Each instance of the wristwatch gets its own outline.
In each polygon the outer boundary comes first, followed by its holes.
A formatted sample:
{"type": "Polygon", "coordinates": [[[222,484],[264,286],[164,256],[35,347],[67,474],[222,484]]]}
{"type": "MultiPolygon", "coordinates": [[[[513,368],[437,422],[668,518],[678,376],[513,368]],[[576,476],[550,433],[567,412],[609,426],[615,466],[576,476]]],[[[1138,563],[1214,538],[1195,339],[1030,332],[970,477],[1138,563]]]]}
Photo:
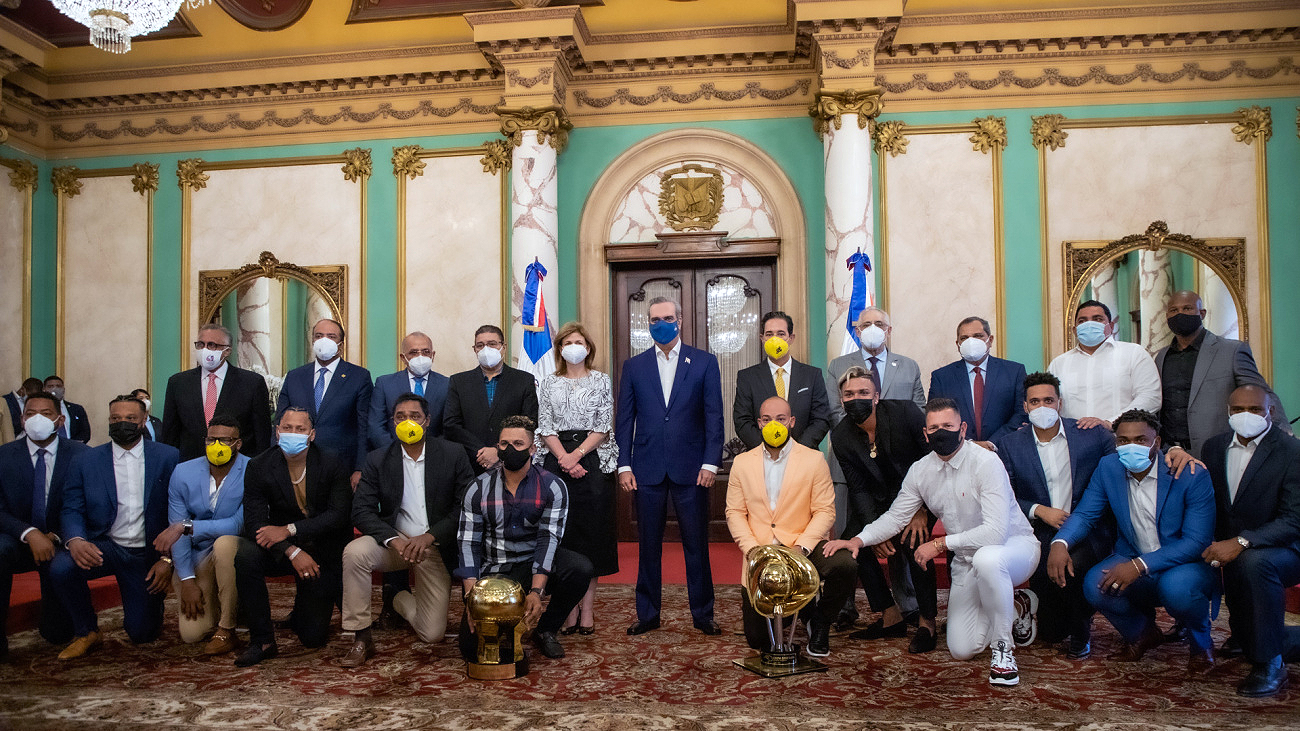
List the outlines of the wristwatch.
{"type": "Polygon", "coordinates": [[[528,593],[532,594],[536,594],[540,597],[543,593],[543,589],[538,587],[530,588],[528,593]]]}
{"type": "Polygon", "coordinates": [[[1237,536],[1236,540],[1240,546],[1244,549],[1248,549],[1252,545],[1250,541],[1241,536],[1237,536]]]}
{"type": "Polygon", "coordinates": [[[192,519],[187,519],[182,522],[183,530],[183,535],[193,535],[193,523],[192,519]]]}

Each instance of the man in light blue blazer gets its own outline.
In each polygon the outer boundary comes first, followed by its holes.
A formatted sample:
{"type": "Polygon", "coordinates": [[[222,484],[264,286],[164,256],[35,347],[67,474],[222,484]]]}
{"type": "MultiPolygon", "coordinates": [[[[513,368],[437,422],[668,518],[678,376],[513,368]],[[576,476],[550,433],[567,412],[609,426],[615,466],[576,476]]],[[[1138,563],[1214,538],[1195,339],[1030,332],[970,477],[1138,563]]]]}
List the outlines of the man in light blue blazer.
{"type": "Polygon", "coordinates": [[[181,639],[194,644],[213,632],[203,651],[204,655],[218,655],[234,650],[238,601],[234,560],[243,523],[243,489],[245,469],[250,457],[239,453],[241,442],[238,420],[228,413],[218,411],[209,422],[205,456],[180,463],[173,472],[168,491],[168,518],[171,524],[153,543],[160,552],[170,552],[174,562],[173,586],[180,601],[178,616],[181,639]]]}
{"type": "Polygon", "coordinates": [[[673,300],[656,296],[649,305],[650,334],[656,345],[624,362],[621,372],[615,430],[619,447],[618,478],[621,489],[636,492],[639,541],[639,567],[636,591],[637,622],[628,629],[628,634],[640,634],[660,627],[662,545],[668,499],[672,500],[680,530],[686,567],[688,595],[694,626],[709,636],[722,633],[714,618],[714,591],[708,552],[709,493],[722,458],[724,427],[720,371],[717,359],[708,352],[681,344],[681,307],[673,300]]]}
{"type": "Polygon", "coordinates": [[[345,348],[345,331],[340,322],[330,319],[322,319],[313,326],[311,334],[313,361],[288,372],[278,397],[274,420],[276,424],[287,407],[306,409],[315,424],[315,440],[318,446],[334,455],[342,463],[352,468],[351,484],[355,490],[368,450],[368,423],[373,387],[369,370],[342,359],[345,348]]]}
{"type": "MultiPolygon", "coordinates": [[[[371,450],[387,446],[396,441],[392,416],[394,408],[399,398],[408,393],[414,393],[425,398],[429,405],[429,425],[425,433],[431,436],[443,436],[443,415],[450,378],[432,370],[433,360],[436,354],[430,336],[416,330],[402,340],[399,356],[405,367],[397,372],[378,377],[375,381],[370,403],[368,419],[369,446],[371,450]]],[[[357,456],[364,464],[365,452],[357,456]]]]}
{"type": "Polygon", "coordinates": [[[1215,523],[1215,497],[1209,473],[1204,468],[1183,470],[1179,477],[1172,476],[1160,458],[1159,420],[1150,412],[1135,409],[1125,412],[1114,421],[1117,454],[1102,458],[1080,503],[1055,536],[1048,562],[1048,574],[1062,587],[1073,570],[1069,549],[1087,537],[1107,511],[1116,519],[1118,536],[1113,554],[1088,571],[1084,581],[1085,597],[1117,628],[1125,643],[1110,659],[1129,662],[1138,660],[1150,649],[1162,644],[1164,638],[1154,622],[1156,606],[1161,606],[1187,629],[1190,646],[1189,672],[1202,675],[1213,668],[1209,610],[1216,583],[1213,569],[1201,560],[1203,551],[1212,543],[1215,523]]]}
{"type": "Polygon", "coordinates": [[[973,315],[962,320],[957,329],[957,346],[961,358],[932,372],[928,398],[947,397],[957,402],[962,418],[968,425],[968,438],[987,447],[1000,438],[1019,428],[1026,420],[1024,409],[1026,369],[1023,364],[991,356],[994,338],[987,320],[973,315]]]}

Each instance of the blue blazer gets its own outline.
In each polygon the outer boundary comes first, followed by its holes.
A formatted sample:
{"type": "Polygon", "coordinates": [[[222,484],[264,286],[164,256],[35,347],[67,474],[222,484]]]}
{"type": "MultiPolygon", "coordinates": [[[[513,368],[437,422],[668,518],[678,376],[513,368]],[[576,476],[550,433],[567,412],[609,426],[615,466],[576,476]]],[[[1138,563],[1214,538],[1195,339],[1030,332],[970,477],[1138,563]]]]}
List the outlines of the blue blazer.
{"type": "Polygon", "coordinates": [[[243,486],[246,467],[251,458],[236,453],[230,470],[220,485],[215,509],[210,507],[209,487],[210,481],[209,464],[206,456],[186,461],[177,465],[171,476],[168,489],[168,524],[177,523],[188,519],[193,521],[192,535],[182,535],[172,546],[172,556],[177,574],[182,579],[195,575],[195,566],[203,560],[217,538],[223,535],[239,535],[243,527],[243,486]]]}
{"type": "MultiPolygon", "coordinates": [[[[113,461],[112,442],[83,451],[72,464],[64,485],[64,501],[61,515],[64,541],[76,536],[91,541],[108,539],[108,533],[116,517],[118,500],[113,461]]],[[[168,525],[167,516],[168,484],[179,459],[179,450],[166,444],[142,439],[145,458],[144,500],[145,548],[151,560],[157,560],[158,556],[152,542],[168,525]]]]}
{"type": "Polygon", "coordinates": [[[724,423],[720,371],[717,359],[707,352],[682,344],[670,397],[666,406],[658,371],[655,346],[625,361],[621,373],[615,431],[619,449],[618,467],[630,466],[639,485],[655,485],[669,479],[678,484],[694,485],[703,464],[721,465],[724,434],[724,423]]]}
{"type": "MultiPolygon", "coordinates": [[[[391,420],[398,397],[411,392],[408,370],[404,370],[378,377],[375,381],[369,409],[368,424],[369,449],[374,450],[396,442],[396,438],[391,420]]],[[[429,402],[430,425],[426,433],[432,436],[443,436],[443,415],[449,383],[449,377],[430,370],[427,376],[424,398],[429,402]]],[[[359,463],[364,467],[366,452],[358,454],[359,463]]]]}
{"type": "Polygon", "coordinates": [[[967,423],[967,438],[983,441],[993,441],[1015,430],[1027,421],[1024,410],[1026,369],[1023,364],[990,356],[985,361],[983,410],[979,432],[975,430],[975,417],[970,382],[965,361],[959,360],[935,370],[932,374],[928,398],[945,397],[957,401],[962,419],[967,423]]]}
{"type": "Polygon", "coordinates": [[[315,430],[315,442],[323,449],[334,454],[339,461],[357,471],[363,467],[368,449],[368,419],[373,387],[370,374],[366,369],[346,361],[340,360],[325,392],[318,412],[315,405],[314,388],[317,363],[313,361],[288,372],[277,399],[275,421],[291,406],[306,409],[312,417],[315,430]]]}
{"type": "Polygon", "coordinates": [[[3,398],[8,409],[9,417],[13,427],[13,434],[18,435],[24,433],[24,426],[22,418],[22,414],[23,410],[13,392],[4,394],[3,398]]]}
{"type": "Polygon", "coordinates": [[[84,443],[90,442],[92,434],[90,423],[87,413],[83,406],[75,403],[63,401],[68,411],[69,422],[65,425],[69,438],[84,443]]]}
{"type": "MultiPolygon", "coordinates": [[[[9,535],[17,539],[32,526],[32,498],[35,476],[26,437],[0,446],[0,533],[9,535]]],[[[90,449],[80,442],[62,437],[59,441],[46,501],[47,530],[63,537],[60,524],[65,481],[71,464],[77,456],[90,449]]]]}
{"type": "MultiPolygon", "coordinates": [[[[1052,506],[1046,477],[1036,444],[1036,438],[1032,425],[1027,425],[1022,428],[1011,432],[996,441],[999,456],[1006,467],[1013,491],[1022,511],[1029,517],[1029,509],[1036,504],[1052,506]]],[[[1084,494],[1102,457],[1115,452],[1113,433],[1103,428],[1079,429],[1075,419],[1061,418],[1060,423],[1064,432],[1069,452],[1073,494],[1070,507],[1072,512],[1084,494]]]]}
{"type": "Polygon", "coordinates": [[[1173,478],[1163,463],[1164,455],[1159,454],[1153,467],[1158,477],[1156,511],[1157,527],[1161,548],[1144,555],[1140,553],[1129,508],[1127,473],[1116,453],[1101,460],[1083,497],[1055,537],[1072,546],[1083,539],[1108,510],[1115,518],[1119,534],[1113,553],[1127,558],[1142,557],[1150,573],[1155,574],[1183,564],[1201,562],[1201,552],[1212,542],[1215,520],[1215,497],[1208,470],[1198,468],[1194,475],[1186,469],[1180,478],[1173,478]]]}

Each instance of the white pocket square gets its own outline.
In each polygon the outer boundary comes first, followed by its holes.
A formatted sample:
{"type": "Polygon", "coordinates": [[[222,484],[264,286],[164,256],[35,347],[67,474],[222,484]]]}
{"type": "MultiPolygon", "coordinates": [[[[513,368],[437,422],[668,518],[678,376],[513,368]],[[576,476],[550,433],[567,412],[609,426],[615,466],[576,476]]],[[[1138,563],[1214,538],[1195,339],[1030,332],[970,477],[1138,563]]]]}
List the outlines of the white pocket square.
{"type": "Polygon", "coordinates": [[[809,387],[805,387],[803,388],[798,390],[797,392],[801,393],[809,390],[809,387]]]}

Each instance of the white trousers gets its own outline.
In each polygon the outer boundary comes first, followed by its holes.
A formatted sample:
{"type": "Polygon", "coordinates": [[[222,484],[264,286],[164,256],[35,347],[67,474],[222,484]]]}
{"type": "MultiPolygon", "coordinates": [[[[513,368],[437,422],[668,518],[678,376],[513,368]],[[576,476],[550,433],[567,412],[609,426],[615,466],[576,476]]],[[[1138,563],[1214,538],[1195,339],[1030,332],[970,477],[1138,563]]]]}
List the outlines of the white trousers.
{"type": "Polygon", "coordinates": [[[1028,580],[1038,565],[1041,545],[1034,535],[1013,537],[1001,545],[990,545],[979,548],[969,562],[962,559],[954,560],[951,569],[952,579],[948,604],[947,638],[950,654],[957,660],[968,660],[1000,640],[1006,642],[1009,649],[1015,646],[1012,637],[1014,587],[1028,580]]]}

